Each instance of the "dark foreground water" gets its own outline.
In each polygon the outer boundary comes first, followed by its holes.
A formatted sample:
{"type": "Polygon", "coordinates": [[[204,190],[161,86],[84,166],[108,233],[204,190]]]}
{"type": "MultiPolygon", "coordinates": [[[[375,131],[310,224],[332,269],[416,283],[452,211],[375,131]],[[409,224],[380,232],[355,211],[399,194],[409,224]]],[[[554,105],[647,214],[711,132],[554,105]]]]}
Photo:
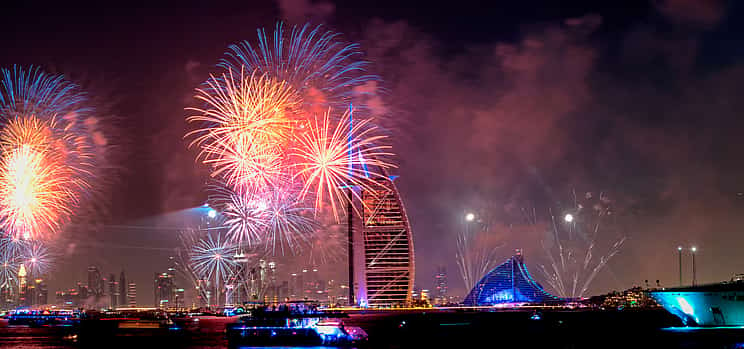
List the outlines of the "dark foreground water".
{"type": "MultiPolygon", "coordinates": [[[[584,348],[699,348],[744,349],[744,328],[707,328],[703,329],[683,328],[676,318],[662,310],[647,311],[598,312],[578,311],[560,311],[540,312],[541,320],[530,319],[535,313],[511,311],[491,312],[441,312],[377,313],[355,314],[345,321],[349,324],[362,327],[369,335],[369,342],[365,347],[390,349],[405,348],[563,348],[567,349],[584,348]]],[[[228,348],[223,334],[224,323],[202,321],[198,326],[182,332],[123,334],[95,330],[88,331],[75,329],[12,327],[0,328],[0,348],[167,348],[228,348]]]]}

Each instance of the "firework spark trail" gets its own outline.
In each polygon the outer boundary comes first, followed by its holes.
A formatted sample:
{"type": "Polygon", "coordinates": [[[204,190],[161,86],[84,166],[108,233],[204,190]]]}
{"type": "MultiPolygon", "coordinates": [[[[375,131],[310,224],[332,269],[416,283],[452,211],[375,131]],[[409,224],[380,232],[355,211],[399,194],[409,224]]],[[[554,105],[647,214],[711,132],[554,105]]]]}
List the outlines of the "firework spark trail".
{"type": "Polygon", "coordinates": [[[457,237],[457,262],[460,273],[467,290],[471,290],[481,278],[498,264],[496,252],[499,246],[495,247],[476,241],[476,233],[460,232],[457,237]]]}
{"type": "Polygon", "coordinates": [[[50,237],[69,221],[75,210],[80,207],[80,200],[91,193],[97,162],[103,154],[98,148],[105,145],[95,140],[102,137],[95,127],[97,120],[91,116],[92,109],[85,106],[87,99],[77,86],[67,81],[61,76],[49,75],[36,68],[25,70],[15,66],[13,69],[1,69],[0,94],[0,195],[0,227],[17,237],[41,239],[50,237]]]}
{"type": "MultiPolygon", "coordinates": [[[[600,193],[599,202],[588,208],[578,200],[574,192],[573,220],[565,222],[565,228],[558,224],[555,216],[550,209],[553,242],[556,247],[550,248],[543,239],[542,245],[550,263],[550,269],[541,264],[540,269],[545,276],[549,285],[562,297],[577,298],[583,297],[596,277],[609,261],[613,257],[619,252],[626,238],[622,237],[612,243],[605,253],[597,255],[598,244],[601,238],[602,222],[605,217],[610,214],[609,201],[604,193],[600,193]],[[561,236],[561,230],[566,234],[566,239],[561,236]],[[557,249],[557,258],[554,254],[553,249],[557,249]]],[[[588,192],[585,197],[588,202],[594,197],[588,192]]]]}
{"type": "Polygon", "coordinates": [[[314,187],[315,205],[316,212],[322,210],[325,200],[329,201],[334,218],[339,221],[338,204],[348,203],[349,198],[346,194],[346,187],[357,186],[370,192],[374,192],[371,184],[374,179],[385,178],[385,174],[369,170],[370,168],[383,170],[396,167],[385,159],[395,154],[389,152],[390,146],[381,143],[387,138],[383,135],[375,135],[376,127],[369,124],[369,120],[360,120],[352,125],[347,111],[333,129],[329,116],[332,111],[328,110],[320,122],[317,118],[309,124],[308,130],[299,137],[298,146],[293,149],[294,166],[298,167],[296,177],[302,177],[304,184],[298,196],[303,200],[314,187]],[[358,154],[351,157],[347,154],[358,154]]]}
{"type": "Polygon", "coordinates": [[[287,82],[301,93],[305,110],[316,113],[322,112],[329,107],[336,109],[344,109],[355,93],[354,88],[370,81],[378,81],[379,77],[365,73],[369,62],[359,59],[363,56],[357,44],[346,43],[340,40],[340,34],[327,30],[321,25],[312,28],[308,23],[303,26],[292,26],[290,31],[285,31],[283,23],[277,23],[273,35],[273,40],[268,39],[265,30],[258,29],[258,44],[254,47],[247,40],[230,46],[226,58],[222,59],[219,65],[227,70],[237,71],[244,67],[248,70],[268,74],[275,79],[287,82]]]}

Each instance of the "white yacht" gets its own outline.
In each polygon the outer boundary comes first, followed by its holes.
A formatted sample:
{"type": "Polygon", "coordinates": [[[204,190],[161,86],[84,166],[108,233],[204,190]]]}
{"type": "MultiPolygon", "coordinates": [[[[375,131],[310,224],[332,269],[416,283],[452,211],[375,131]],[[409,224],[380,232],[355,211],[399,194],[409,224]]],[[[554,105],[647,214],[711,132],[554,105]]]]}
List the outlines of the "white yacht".
{"type": "Polygon", "coordinates": [[[681,318],[684,324],[688,326],[744,326],[744,274],[738,274],[730,281],[719,283],[685,287],[665,288],[651,291],[650,295],[669,312],[681,318]]]}

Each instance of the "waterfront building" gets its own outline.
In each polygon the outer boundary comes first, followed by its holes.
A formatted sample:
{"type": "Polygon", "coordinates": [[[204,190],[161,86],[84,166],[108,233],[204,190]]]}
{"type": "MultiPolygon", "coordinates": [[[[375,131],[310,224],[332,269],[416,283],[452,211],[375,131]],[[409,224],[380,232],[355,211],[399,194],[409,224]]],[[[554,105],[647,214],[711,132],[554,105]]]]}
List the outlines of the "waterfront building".
{"type": "Polygon", "coordinates": [[[534,280],[525,266],[523,257],[519,249],[516,254],[491,270],[476,284],[466,297],[463,303],[468,306],[484,306],[505,303],[546,303],[562,301],[562,299],[551,294],[544,290],[541,285],[534,280]]]}
{"type": "Polygon", "coordinates": [[[398,191],[392,178],[379,178],[365,188],[355,187],[353,197],[353,207],[349,207],[349,250],[350,256],[349,265],[350,296],[353,304],[364,307],[387,307],[410,305],[414,276],[414,252],[410,224],[398,191]]]}
{"type": "Polygon", "coordinates": [[[652,308],[659,307],[658,303],[650,296],[648,289],[637,286],[621,292],[610,292],[609,294],[602,296],[603,300],[602,301],[601,306],[607,308],[614,308],[618,309],[627,308],[652,308]]]}

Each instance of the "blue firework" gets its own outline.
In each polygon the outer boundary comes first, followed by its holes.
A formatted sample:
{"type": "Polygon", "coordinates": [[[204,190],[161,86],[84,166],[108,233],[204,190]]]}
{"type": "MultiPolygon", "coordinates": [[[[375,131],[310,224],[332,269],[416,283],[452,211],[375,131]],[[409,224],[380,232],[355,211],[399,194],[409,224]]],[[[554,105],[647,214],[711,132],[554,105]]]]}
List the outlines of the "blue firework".
{"type": "Polygon", "coordinates": [[[232,45],[218,65],[225,69],[240,72],[242,68],[248,71],[264,73],[276,79],[285,81],[298,90],[303,99],[303,105],[309,110],[320,114],[329,107],[339,110],[347,109],[354,97],[377,93],[375,83],[373,88],[357,88],[370,82],[379,80],[378,76],[366,72],[370,62],[364,60],[358,44],[345,42],[341,38],[341,34],[331,31],[320,25],[314,27],[307,24],[300,26],[293,26],[287,32],[280,21],[274,29],[273,35],[267,36],[265,29],[258,29],[258,43],[254,46],[246,40],[232,45]]]}
{"type": "Polygon", "coordinates": [[[267,251],[274,255],[280,254],[285,256],[285,252],[298,253],[304,245],[308,245],[311,237],[317,225],[316,221],[311,220],[313,208],[303,207],[302,202],[297,200],[291,192],[280,190],[275,190],[271,196],[265,209],[266,223],[266,245],[267,251]]]}
{"type": "Polygon", "coordinates": [[[0,238],[0,289],[5,288],[15,288],[18,284],[18,271],[23,261],[22,254],[27,245],[23,240],[21,240],[9,237],[7,234],[3,234],[2,238],[0,238]]]}
{"type": "Polygon", "coordinates": [[[35,116],[42,119],[68,117],[77,117],[91,111],[85,104],[87,98],[77,85],[68,81],[61,75],[54,75],[46,73],[37,67],[31,67],[27,70],[14,65],[12,69],[1,69],[0,73],[2,77],[0,84],[0,112],[5,120],[15,117],[35,116]]]}
{"type": "Polygon", "coordinates": [[[229,240],[222,237],[218,232],[214,234],[208,234],[193,245],[191,252],[191,266],[200,279],[213,281],[218,285],[225,282],[229,278],[232,268],[238,264],[233,260],[236,253],[236,248],[229,240]]]}
{"type": "Polygon", "coordinates": [[[32,241],[26,244],[22,257],[22,262],[25,266],[27,273],[33,277],[37,277],[46,274],[51,267],[54,259],[48,248],[41,242],[37,241],[32,241]]]}

